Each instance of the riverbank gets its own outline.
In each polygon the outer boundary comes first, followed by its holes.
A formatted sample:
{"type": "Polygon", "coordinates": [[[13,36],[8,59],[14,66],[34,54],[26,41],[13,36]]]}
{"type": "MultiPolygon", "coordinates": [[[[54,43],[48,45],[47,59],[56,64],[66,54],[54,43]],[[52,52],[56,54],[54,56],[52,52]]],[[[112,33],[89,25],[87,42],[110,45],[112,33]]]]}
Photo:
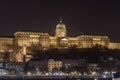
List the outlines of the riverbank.
{"type": "Polygon", "coordinates": [[[2,76],[1,75],[0,80],[112,80],[111,77],[102,77],[90,76],[92,77],[84,76],[76,76],[78,77],[74,76],[2,76]]]}

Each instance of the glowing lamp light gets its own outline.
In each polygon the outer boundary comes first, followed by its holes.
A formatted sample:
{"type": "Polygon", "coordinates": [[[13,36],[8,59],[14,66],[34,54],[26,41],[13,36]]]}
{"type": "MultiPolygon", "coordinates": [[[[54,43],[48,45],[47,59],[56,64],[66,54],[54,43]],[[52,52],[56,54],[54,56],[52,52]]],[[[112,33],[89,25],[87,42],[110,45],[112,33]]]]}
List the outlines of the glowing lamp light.
{"type": "Polygon", "coordinates": [[[26,46],[23,46],[23,55],[26,55],[26,46]]]}
{"type": "Polygon", "coordinates": [[[104,78],[106,78],[105,74],[103,77],[104,78]]]}

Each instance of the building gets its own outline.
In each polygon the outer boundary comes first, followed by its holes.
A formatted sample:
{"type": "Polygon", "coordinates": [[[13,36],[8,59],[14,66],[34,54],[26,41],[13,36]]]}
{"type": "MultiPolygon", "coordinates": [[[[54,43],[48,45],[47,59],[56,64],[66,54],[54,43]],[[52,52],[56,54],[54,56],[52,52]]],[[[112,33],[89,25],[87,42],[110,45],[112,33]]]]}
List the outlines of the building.
{"type": "Polygon", "coordinates": [[[29,46],[34,45],[38,46],[40,42],[39,41],[40,35],[43,33],[37,32],[27,32],[19,31],[14,34],[15,38],[15,43],[14,41],[15,45],[20,46],[29,46]]]}
{"type": "Polygon", "coordinates": [[[120,49],[120,43],[110,42],[108,48],[111,49],[120,49]]]}
{"type": "Polygon", "coordinates": [[[104,47],[108,47],[109,41],[109,40],[108,36],[104,36],[90,35],[80,35],[82,36],[78,36],[79,40],[79,46],[82,48],[90,48],[96,45],[96,44],[100,45],[104,47]]]}
{"type": "MultiPolygon", "coordinates": [[[[34,59],[32,59],[27,62],[28,67],[31,67],[30,70],[31,68],[35,70],[33,71],[39,72],[37,71],[42,72],[47,72],[48,70],[48,61],[46,60],[34,59]]],[[[32,73],[33,73],[33,72],[32,71],[32,73]]]]}
{"type": "Polygon", "coordinates": [[[60,69],[62,66],[62,61],[50,59],[49,61],[48,59],[48,71],[54,71],[54,69],[59,70],[60,70],[60,69]]]}
{"type": "Polygon", "coordinates": [[[40,70],[38,71],[43,71],[41,72],[48,71],[50,72],[61,71],[63,67],[64,70],[70,69],[68,68],[72,68],[77,66],[81,67],[79,66],[84,66],[86,64],[86,60],[82,59],[77,60],[71,59],[62,59],[62,60],[48,59],[43,60],[37,59],[31,59],[31,60],[27,62],[29,66],[30,67],[34,67],[36,70],[36,68],[40,70]]]}
{"type": "Polygon", "coordinates": [[[7,75],[20,75],[21,74],[22,76],[24,69],[25,65],[23,64],[25,63],[19,62],[0,62],[0,76],[7,75]]]}
{"type": "MultiPolygon", "coordinates": [[[[120,43],[112,42],[111,42],[109,37],[107,36],[90,35],[81,35],[81,34],[77,36],[73,37],[71,37],[66,33],[68,32],[66,26],[63,22],[61,18],[60,21],[56,26],[55,33],[55,35],[52,35],[52,36],[47,33],[39,32],[35,32],[23,31],[19,31],[14,33],[14,37],[10,38],[12,37],[0,37],[0,50],[1,54],[3,52],[11,52],[14,50],[9,47],[12,45],[16,47],[21,47],[21,50],[25,45],[26,49],[28,47],[37,47],[39,49],[45,50],[51,48],[59,48],[57,49],[68,48],[74,46],[76,46],[78,48],[91,48],[95,46],[96,45],[101,45],[103,47],[108,47],[110,49],[120,49],[120,43]]],[[[18,53],[17,51],[16,53],[18,53]]]]}
{"type": "Polygon", "coordinates": [[[10,48],[6,46],[10,45],[14,45],[14,38],[12,37],[0,37],[0,52],[8,51],[8,48],[10,48]]]}

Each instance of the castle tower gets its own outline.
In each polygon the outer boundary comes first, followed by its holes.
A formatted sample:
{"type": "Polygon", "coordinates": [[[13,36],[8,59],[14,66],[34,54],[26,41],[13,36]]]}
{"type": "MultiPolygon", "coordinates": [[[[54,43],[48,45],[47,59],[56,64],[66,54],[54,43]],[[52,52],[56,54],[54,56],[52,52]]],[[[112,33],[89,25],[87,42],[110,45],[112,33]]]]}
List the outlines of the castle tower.
{"type": "Polygon", "coordinates": [[[58,23],[56,27],[55,34],[56,37],[60,37],[61,38],[66,36],[67,32],[65,24],[62,22],[62,18],[60,18],[60,22],[58,23]]]}

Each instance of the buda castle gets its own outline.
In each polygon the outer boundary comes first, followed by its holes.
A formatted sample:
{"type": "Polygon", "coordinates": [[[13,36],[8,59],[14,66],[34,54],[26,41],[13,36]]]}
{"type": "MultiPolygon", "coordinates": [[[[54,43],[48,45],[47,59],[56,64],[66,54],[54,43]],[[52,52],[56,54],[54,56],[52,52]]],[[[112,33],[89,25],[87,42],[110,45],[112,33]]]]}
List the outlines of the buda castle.
{"type": "Polygon", "coordinates": [[[60,20],[56,27],[55,34],[54,36],[51,36],[47,33],[37,32],[33,32],[21,31],[15,32],[13,37],[0,37],[0,52],[10,51],[12,51],[7,48],[9,46],[7,45],[12,45],[20,47],[22,47],[26,46],[26,48],[29,47],[34,46],[42,48],[45,50],[51,48],[59,48],[57,49],[68,48],[74,46],[76,46],[78,48],[91,48],[97,44],[103,46],[101,47],[106,47],[110,49],[120,49],[120,43],[112,42],[110,40],[108,36],[104,36],[92,35],[81,35],[81,34],[77,36],[73,37],[69,37],[67,34],[68,31],[67,30],[66,25],[62,22],[64,21],[60,20]]]}

